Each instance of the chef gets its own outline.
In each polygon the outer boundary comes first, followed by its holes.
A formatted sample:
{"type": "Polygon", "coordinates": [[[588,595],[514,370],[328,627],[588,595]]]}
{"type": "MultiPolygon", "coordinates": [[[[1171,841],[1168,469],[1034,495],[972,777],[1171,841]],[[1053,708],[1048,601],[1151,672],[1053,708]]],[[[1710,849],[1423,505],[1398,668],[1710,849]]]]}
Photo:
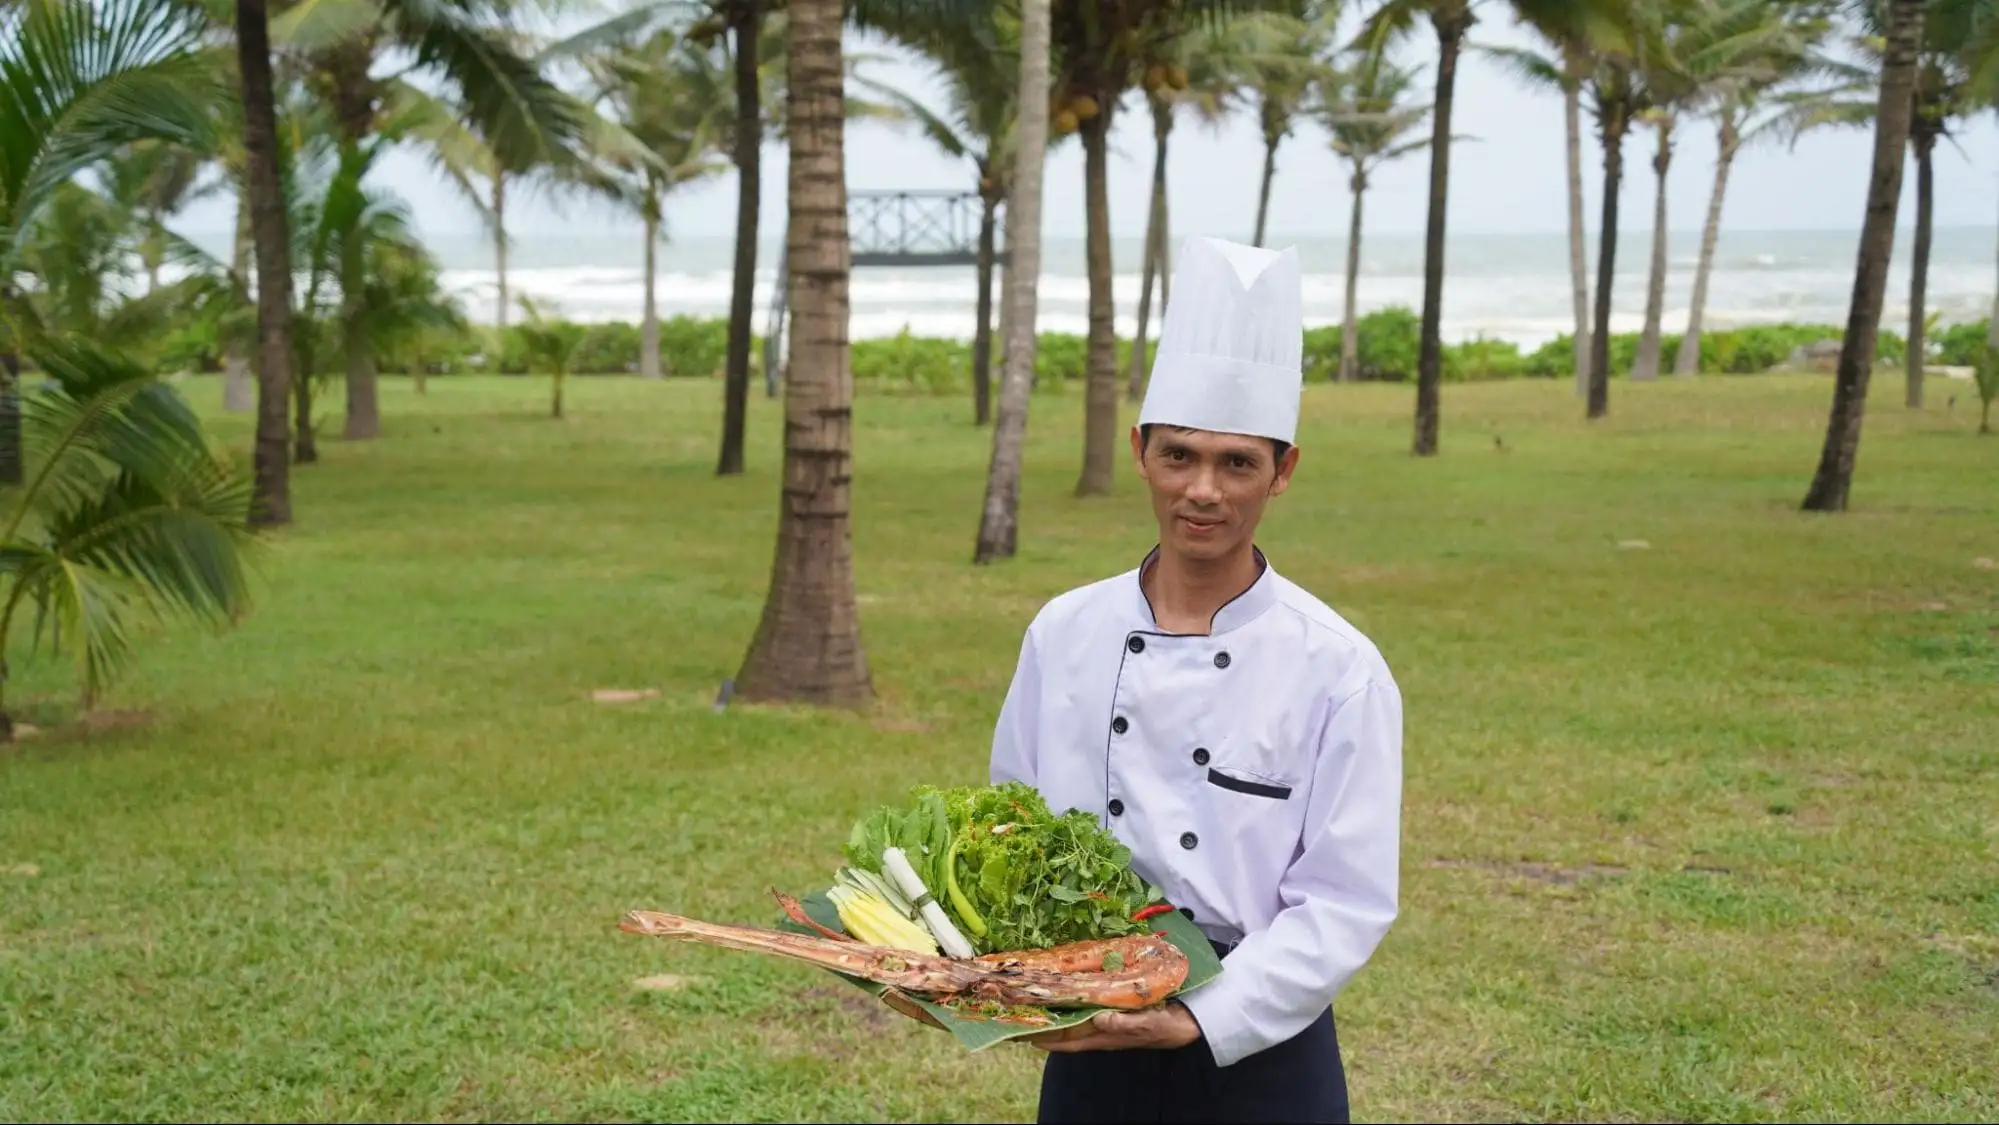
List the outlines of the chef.
{"type": "Polygon", "coordinates": [[[1033,1040],[1047,1052],[1038,1108],[1039,1121],[1347,1121],[1347,1091],[1331,1004],[1375,950],[1397,913],[1403,710],[1397,685],[1375,644],[1318,598],[1282,576],[1254,542],[1266,505],[1289,488],[1300,456],[1294,441],[1303,382],[1299,257],[1198,236],[1183,243],[1149,386],[1130,444],[1158,526],[1158,544],[1130,571],[1059,594],[1031,620],[997,721],[989,772],[994,783],[1018,779],[1042,791],[1054,810],[1087,809],[1133,851],[1135,868],[1205,932],[1223,959],[1222,975],[1164,1006],[1135,1013],[1101,1013],[1093,1022],[1033,1040]]]}

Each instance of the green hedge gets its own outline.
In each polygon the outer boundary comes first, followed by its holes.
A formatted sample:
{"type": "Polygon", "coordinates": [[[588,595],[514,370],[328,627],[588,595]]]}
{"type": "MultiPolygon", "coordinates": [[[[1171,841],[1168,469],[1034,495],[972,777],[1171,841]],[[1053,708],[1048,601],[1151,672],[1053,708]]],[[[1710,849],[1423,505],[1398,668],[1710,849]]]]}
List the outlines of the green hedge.
{"type": "MultiPolygon", "coordinates": [[[[854,340],[851,367],[857,385],[872,392],[936,394],[970,391],[971,347],[969,341],[917,336],[906,330],[892,337],[854,340]]],[[[532,365],[517,326],[511,326],[494,345],[488,328],[429,337],[381,358],[384,372],[406,373],[419,361],[433,374],[482,373],[526,374],[532,365]]],[[[1701,371],[1710,374],[1754,374],[1781,367],[1799,346],[1842,336],[1839,325],[1777,324],[1703,333],[1701,371]]],[[[1444,345],[1442,377],[1449,382],[1527,378],[1565,379],[1573,376],[1572,344],[1566,333],[1529,353],[1500,340],[1474,339],[1444,345]]],[[[1357,323],[1359,376],[1364,381],[1401,383],[1415,379],[1419,355],[1420,319],[1412,309],[1394,305],[1361,317],[1357,323]]],[[[676,316],[660,322],[662,370],[669,377],[719,378],[726,358],[726,319],[676,316]]],[[[591,324],[577,349],[571,372],[578,375],[624,374],[638,371],[641,345],[639,326],[624,321],[591,324]]],[[[1081,334],[1049,332],[1039,336],[1036,363],[1036,392],[1060,393],[1083,380],[1088,342],[1081,334]]],[[[1337,377],[1343,331],[1335,324],[1305,331],[1304,359],[1307,382],[1331,381],[1337,377]]],[[[1985,322],[1941,328],[1932,343],[1942,364],[1969,365],[1973,348],[1983,345],[1985,322]]],[[[1629,371],[1639,334],[1619,333],[1610,340],[1611,368],[1617,378],[1629,371]]],[[[1886,330],[1880,336],[1879,360],[1887,365],[1902,362],[1904,338],[1886,330]]],[[[1671,333],[1662,338],[1662,368],[1672,369],[1681,337],[1671,333]]],[[[179,353],[205,351],[212,343],[193,333],[168,350],[179,353]]],[[[1121,382],[1128,376],[1132,341],[1117,340],[1117,368],[1121,382]]],[[[752,379],[761,379],[761,337],[752,336],[752,379]]],[[[995,341],[995,374],[1002,357],[995,341]]]]}

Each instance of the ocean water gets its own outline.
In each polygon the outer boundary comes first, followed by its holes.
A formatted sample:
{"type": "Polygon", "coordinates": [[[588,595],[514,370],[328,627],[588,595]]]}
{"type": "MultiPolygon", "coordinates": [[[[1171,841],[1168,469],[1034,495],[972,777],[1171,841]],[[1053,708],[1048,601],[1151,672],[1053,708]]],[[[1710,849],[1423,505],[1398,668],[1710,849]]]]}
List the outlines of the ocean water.
{"type": "MultiPolygon", "coordinates": [[[[1573,327],[1565,234],[1477,234],[1453,235],[1448,245],[1442,328],[1445,339],[1498,338],[1531,349],[1573,327]]],[[[1715,328],[1779,321],[1844,323],[1859,239],[1856,232],[1723,230],[1710,287],[1706,324],[1715,328]]],[[[509,287],[577,320],[638,319],[642,310],[642,242],[637,228],[628,234],[513,231],[509,255],[509,287]]],[[[913,334],[969,338],[975,326],[976,276],[971,266],[914,268],[860,267],[851,278],[851,334],[858,338],[913,334]]],[[[1926,305],[1949,322],[1987,316],[1998,272],[1999,234],[1989,228],[1938,229],[1934,236],[1926,305]]],[[[661,316],[728,314],[732,249],[727,231],[675,240],[660,246],[655,293],[661,316]]],[[[1364,237],[1357,300],[1362,313],[1389,304],[1421,308],[1423,245],[1419,234],[1381,234],[1364,237]]],[[[1050,238],[1045,246],[1038,318],[1042,332],[1085,332],[1088,290],[1081,237],[1050,238]]],[[[447,285],[461,297],[471,318],[490,323],[495,311],[492,249],[481,235],[431,237],[447,285]]],[[[1272,244],[1297,246],[1303,260],[1307,325],[1339,322],[1344,295],[1345,239],[1321,236],[1278,238],[1272,244]]],[[[1619,332],[1641,328],[1651,234],[1639,230],[1619,237],[1612,325],[1619,332]]],[[[1668,333],[1684,326],[1698,251],[1698,230],[1671,236],[1664,320],[1668,333]]],[[[1118,332],[1133,332],[1139,291],[1138,238],[1113,242],[1118,332]]],[[[1899,332],[1907,325],[1909,231],[1898,233],[1883,324],[1899,332]]],[[[765,331],[779,246],[772,236],[762,245],[757,276],[757,332],[765,331]]],[[[1589,257],[1593,276],[1597,250],[1592,238],[1589,257]]]]}

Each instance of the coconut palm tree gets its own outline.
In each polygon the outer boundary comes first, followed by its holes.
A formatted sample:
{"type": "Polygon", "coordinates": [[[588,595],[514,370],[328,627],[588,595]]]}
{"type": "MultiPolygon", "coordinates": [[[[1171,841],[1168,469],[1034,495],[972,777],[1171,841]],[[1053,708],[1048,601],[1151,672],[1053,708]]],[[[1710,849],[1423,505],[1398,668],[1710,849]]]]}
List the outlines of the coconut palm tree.
{"type": "MultiPolygon", "coordinates": [[[[175,392],[138,364],[84,336],[32,336],[26,351],[45,378],[37,389],[23,396],[27,480],[11,498],[0,543],[0,646],[8,646],[18,627],[32,620],[34,641],[74,653],[84,708],[89,708],[129,662],[139,628],[172,615],[228,625],[240,618],[250,604],[242,562],[250,496],[249,480],[211,445],[194,413],[175,392]]],[[[0,741],[13,736],[13,719],[0,702],[0,741]]]]}
{"type": "Polygon", "coordinates": [[[136,252],[144,271],[148,292],[160,286],[159,274],[167,253],[167,219],[189,205],[219,192],[228,185],[225,179],[203,179],[214,162],[211,155],[157,140],[131,144],[100,168],[105,194],[137,222],[136,252]]]}
{"type": "Polygon", "coordinates": [[[1610,316],[1619,225],[1619,207],[1623,177],[1623,143],[1632,126],[1644,120],[1655,104],[1656,91],[1678,71],[1667,33],[1667,10],[1647,6],[1634,9],[1635,24],[1630,34],[1596,39],[1593,72],[1586,83],[1590,111],[1597,122],[1603,154],[1602,199],[1586,417],[1595,420],[1608,412],[1610,316]]]}
{"type": "Polygon", "coordinates": [[[1786,8],[1766,0],[1679,0],[1660,27],[1661,49],[1645,74],[1650,103],[1643,120],[1655,130],[1657,145],[1652,165],[1656,176],[1650,266],[1642,328],[1630,376],[1639,380],[1657,379],[1660,368],[1664,293],[1668,262],[1668,177],[1678,125],[1684,115],[1701,112],[1727,89],[1746,84],[1771,84],[1792,73],[1809,48],[1784,16],[1786,8]]]}
{"type": "Polygon", "coordinates": [[[254,488],[251,520],[254,525],[278,526],[292,521],[289,479],[291,456],[289,407],[294,375],[292,232],[288,226],[280,168],[285,160],[277,128],[276,101],[266,0],[236,0],[235,37],[243,119],[243,198],[249,211],[257,279],[258,389],[254,449],[254,488]]]}
{"type": "MultiPolygon", "coordinates": [[[[1908,141],[1916,166],[1916,218],[1911,255],[1908,333],[1905,361],[1906,405],[1913,409],[1923,406],[1928,312],[1926,305],[1927,273],[1931,251],[1934,204],[1933,156],[1938,143],[1951,135],[1957,120],[1979,108],[1973,95],[1975,52],[1967,48],[1985,39],[1984,29],[1993,19],[1992,0],[1932,0],[1925,12],[1923,33],[1918,49],[1908,141]]],[[[1885,22],[1891,15],[1883,0],[1859,4],[1860,26],[1852,45],[1862,61],[1828,67],[1838,80],[1831,89],[1820,91],[1808,111],[1791,114],[1793,131],[1825,125],[1865,127],[1877,112],[1875,90],[1882,84],[1885,65],[1885,22]]]]}
{"type": "MultiPolygon", "coordinates": [[[[275,41],[311,64],[306,83],[331,113],[342,142],[352,147],[381,132],[400,140],[421,138],[417,131],[392,126],[389,118],[424,98],[418,78],[439,83],[470,128],[492,154],[496,189],[508,170],[533,168],[570,156],[585,126],[578,101],[551,82],[511,26],[516,7],[507,0],[319,0],[287,9],[272,32],[275,41]],[[394,75],[377,74],[377,63],[391,50],[406,54],[414,61],[394,75]]],[[[371,438],[380,430],[374,402],[372,349],[360,327],[367,315],[359,297],[352,297],[341,313],[350,323],[342,344],[356,353],[347,360],[350,399],[345,436],[355,439],[371,438]]]]}
{"type": "Polygon", "coordinates": [[[1078,496],[1105,494],[1111,489],[1119,442],[1116,352],[1108,196],[1108,139],[1115,111],[1124,94],[1142,78],[1147,63],[1162,56],[1163,46],[1204,23],[1237,11],[1270,11],[1302,16],[1304,0],[1137,0],[1110,8],[1084,0],[1066,0],[1053,8],[1051,29],[1058,89],[1050,123],[1053,134],[1079,133],[1084,150],[1086,253],[1089,287],[1084,459],[1075,491],[1078,496]]]}
{"type": "Polygon", "coordinates": [[[28,228],[19,233],[18,271],[23,280],[22,295],[43,327],[50,332],[102,339],[106,319],[118,303],[118,289],[128,278],[128,264],[138,237],[132,213],[111,199],[73,180],[60,184],[28,228]]]}
{"type": "MultiPolygon", "coordinates": [[[[207,144],[216,89],[196,50],[202,22],[188,9],[133,0],[20,0],[0,10],[0,364],[5,380],[4,466],[0,481],[15,485],[0,542],[0,651],[9,651],[16,627],[32,620],[34,639],[75,654],[87,708],[127,663],[141,623],[176,613],[233,621],[248,605],[240,560],[249,494],[247,483],[211,446],[196,417],[175,393],[138,364],[81,335],[51,329],[21,290],[30,235],[83,171],[136,142],[161,139],[200,150],[207,144]],[[20,359],[24,353],[44,378],[32,393],[19,385],[20,359]]],[[[12,738],[13,720],[0,701],[0,739],[12,738]]]]}
{"type": "Polygon", "coordinates": [[[555,310],[552,304],[538,303],[526,295],[518,297],[525,319],[518,327],[532,365],[547,372],[551,378],[551,419],[560,420],[564,418],[564,390],[570,366],[587,333],[587,327],[576,322],[550,316],[555,310]]]}
{"type": "Polygon", "coordinates": [[[1016,140],[1010,174],[1006,231],[1008,260],[1003,368],[990,462],[973,559],[976,565],[1014,556],[1017,541],[1019,495],[1026,421],[1037,346],[1035,327],[1041,256],[1041,224],[1045,153],[1048,139],[1051,78],[1051,0],[1022,0],[1018,87],[1021,93],[1016,121],[1016,140]]]}
{"type": "Polygon", "coordinates": [[[1542,48],[1471,44],[1477,51],[1497,61],[1526,86],[1559,93],[1564,102],[1566,182],[1573,318],[1572,343],[1576,393],[1580,397],[1587,395],[1590,349],[1590,296],[1581,158],[1581,92],[1591,67],[1590,47],[1583,35],[1565,28],[1541,32],[1547,42],[1542,48]]]}
{"type": "Polygon", "coordinates": [[[195,11],[136,0],[107,0],[89,5],[71,0],[20,0],[0,11],[0,484],[22,483],[19,351],[42,331],[31,304],[21,296],[22,261],[27,235],[75,175],[112,157],[126,144],[159,139],[200,150],[208,143],[215,88],[197,52],[201,22],[195,11]]]}
{"type": "Polygon", "coordinates": [[[1417,133],[1429,116],[1428,104],[1410,104],[1405,100],[1414,89],[1419,73],[1413,68],[1399,66],[1375,53],[1360,56],[1349,68],[1316,84],[1314,111],[1331,138],[1332,149],[1349,164],[1352,200],[1347,252],[1346,281],[1339,381],[1352,382],[1358,378],[1357,295],[1364,197],[1377,167],[1423,149],[1430,141],[1417,133]]]}
{"type": "Polygon", "coordinates": [[[1327,73],[1325,58],[1333,48],[1333,37],[1344,6],[1344,0],[1307,0],[1297,18],[1265,21],[1256,30],[1267,32],[1265,42],[1243,43],[1234,63],[1249,99],[1253,99],[1264,151],[1252,245],[1263,246],[1267,232],[1270,196],[1277,166],[1277,154],[1282,142],[1290,136],[1316,81],[1327,73]]]}
{"type": "Polygon", "coordinates": [[[637,49],[608,51],[586,62],[593,75],[593,101],[607,104],[614,122],[647,151],[649,161],[609,154],[604,158],[616,177],[604,183],[610,194],[637,212],[644,229],[644,282],[640,374],[647,379],[661,378],[659,323],[656,298],[656,258],[663,231],[665,199],[676,190],[727,170],[723,144],[734,124],[726,93],[728,76],[710,52],[668,32],[657,32],[637,49]]]}
{"type": "Polygon", "coordinates": [[[1006,198],[1013,156],[1019,88],[1018,83],[1019,24],[1017,14],[995,4],[990,21],[894,21],[876,30],[885,38],[930,59],[940,82],[943,102],[937,111],[905,92],[870,79],[861,82],[944,153],[969,162],[982,205],[978,246],[976,322],[972,358],[974,423],[983,427],[991,422],[991,378],[993,287],[999,210],[1006,198]]]}
{"type": "Polygon", "coordinates": [[[1180,108],[1187,108],[1200,123],[1217,130],[1235,111],[1256,109],[1262,122],[1256,91],[1260,77],[1275,75],[1278,82],[1290,82],[1298,72],[1316,76],[1329,71],[1330,31],[1338,10],[1330,4],[1310,22],[1275,12],[1245,12],[1223,23],[1203,23],[1179,38],[1158,44],[1161,56],[1145,64],[1141,86],[1152,116],[1155,152],[1150,207],[1144,241],[1140,296],[1126,392],[1131,404],[1143,401],[1149,370],[1148,333],[1155,280],[1162,308],[1168,302],[1171,267],[1167,171],[1168,145],[1180,108]],[[1298,46],[1309,37],[1317,54],[1301,54],[1298,46]]]}
{"type": "Polygon", "coordinates": [[[1766,72],[1725,75],[1709,80],[1712,97],[1706,110],[1716,129],[1717,158],[1689,306],[1688,320],[1674,364],[1675,375],[1690,376],[1698,373],[1707,294],[1719,238],[1725,193],[1734,160],[1743,149],[1788,133],[1795,142],[1798,116],[1815,114],[1825,95],[1784,89],[1791,83],[1826,69],[1828,63],[1815,50],[1831,25],[1821,15],[1773,0],[1763,5],[1764,18],[1781,22],[1797,50],[1770,60],[1774,65],[1766,72]]]}
{"type": "Polygon", "coordinates": [[[1834,395],[1819,463],[1801,506],[1806,511],[1843,511],[1847,508],[1893,243],[1895,219],[1900,202],[1905,146],[1909,141],[1926,7],[1926,0],[1889,0],[1874,126],[1875,140],[1865,215],[1859,243],[1852,298],[1836,370],[1834,395]]]}
{"type": "MultiPolygon", "coordinates": [[[[1451,124],[1458,59],[1475,19],[1472,0],[1384,0],[1368,18],[1357,44],[1376,53],[1414,33],[1419,21],[1429,23],[1439,46],[1432,110],[1431,159],[1425,245],[1425,273],[1418,362],[1417,394],[1412,452],[1421,457],[1438,453],[1441,422],[1441,306],[1444,275],[1451,124]]],[[[1587,40],[1593,41],[1601,29],[1620,30],[1629,20],[1628,6],[1637,0],[1507,0],[1513,15],[1528,26],[1538,28],[1584,28],[1587,40]]]]}
{"type": "Polygon", "coordinates": [[[793,324],[785,389],[785,443],[782,506],[770,584],[761,619],[735,682],[735,692],[747,700],[793,700],[829,704],[858,704],[873,696],[872,679],[861,640],[854,588],[850,534],[852,381],[847,343],[850,262],[844,153],[845,106],[841,0],[794,0],[789,11],[787,136],[789,145],[787,259],[793,324]]]}

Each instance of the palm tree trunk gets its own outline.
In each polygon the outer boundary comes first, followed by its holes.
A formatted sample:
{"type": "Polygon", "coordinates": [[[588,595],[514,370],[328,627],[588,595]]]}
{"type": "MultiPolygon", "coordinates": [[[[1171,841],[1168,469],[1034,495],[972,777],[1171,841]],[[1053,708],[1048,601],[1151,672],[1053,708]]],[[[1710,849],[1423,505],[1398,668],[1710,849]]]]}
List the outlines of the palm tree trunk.
{"type": "Polygon", "coordinates": [[[564,418],[564,394],[566,378],[566,372],[563,367],[559,366],[552,373],[552,389],[551,418],[558,420],[564,418]]]}
{"type": "Polygon", "coordinates": [[[1084,462],[1074,494],[1083,496],[1107,494],[1112,488],[1118,433],[1118,404],[1113,293],[1113,266],[1110,243],[1107,175],[1107,140],[1111,114],[1109,98],[1099,98],[1100,111],[1082,124],[1081,135],[1085,151],[1087,272],[1089,280],[1084,462]]]}
{"type": "Polygon", "coordinates": [[[1808,511],[1844,511],[1847,507],[1892,250],[1903,175],[1904,151],[1911,126],[1917,48],[1924,18],[1925,0],[1892,0],[1876,115],[1873,160],[1848,319],[1837,365],[1833,401],[1821,458],[1801,507],[1808,511]]]}
{"type": "Polygon", "coordinates": [[[1036,352],[1036,313],[1041,255],[1041,220],[1045,154],[1048,126],[1048,99],[1042,94],[1050,85],[1051,0],[1021,0],[1019,89],[1029,93],[1017,102],[1015,163],[1008,186],[1006,311],[1001,315],[1006,337],[991,457],[973,563],[982,564],[1015,555],[1023,446],[1036,352]]]}
{"type": "Polygon", "coordinates": [[[1933,216],[1933,154],[1936,137],[1927,126],[1913,126],[1917,170],[1916,222],[1911,262],[1909,312],[1906,360],[1906,405],[1913,410],[1923,407],[1924,380],[1927,350],[1925,337],[1927,269],[1931,251],[1933,216]]]}
{"type": "Polygon", "coordinates": [[[379,437],[380,431],[377,370],[369,339],[349,340],[345,351],[347,409],[343,429],[343,438],[347,440],[367,440],[379,437]]]}
{"type": "Polygon", "coordinates": [[[364,236],[358,229],[344,235],[342,271],[343,314],[342,321],[342,347],[345,370],[346,409],[342,437],[347,440],[372,440],[380,435],[376,364],[372,334],[367,320],[366,279],[362,275],[359,240],[364,236]]]}
{"type": "Polygon", "coordinates": [[[794,318],[785,393],[785,445],[782,502],[774,563],[762,618],[737,679],[737,693],[747,700],[784,700],[847,704],[864,702],[874,693],[861,639],[851,557],[850,515],[852,384],[848,353],[850,249],[846,217],[843,69],[841,47],[843,0],[793,0],[790,6],[789,78],[788,257],[794,318]]]}
{"type": "Polygon", "coordinates": [[[1447,195],[1455,73],[1462,41],[1471,21],[1468,6],[1461,0],[1433,9],[1431,17],[1440,45],[1434,104],[1425,260],[1424,299],[1421,321],[1413,453],[1419,456],[1434,456],[1438,451],[1440,419],[1441,344],[1440,333],[1441,302],[1445,268],[1447,195]]]}
{"type": "Polygon", "coordinates": [[[1168,143],[1172,122],[1172,102],[1150,99],[1154,127],[1155,155],[1149,213],[1142,253],[1143,260],[1141,286],[1127,386],[1127,399],[1134,404],[1142,401],[1147,377],[1147,341],[1153,289],[1157,278],[1164,236],[1168,143]]]}
{"type": "Polygon", "coordinates": [[[1717,247],[1728,175],[1741,142],[1736,121],[1725,113],[1718,126],[1718,152],[1714,185],[1707,212],[1690,304],[1687,326],[1676,358],[1675,374],[1690,377],[1699,373],[1701,337],[1709,282],[1717,247]]]}
{"type": "Polygon", "coordinates": [[[1591,338],[1592,354],[1586,416],[1592,420],[1607,414],[1611,302],[1615,272],[1615,258],[1618,229],[1618,210],[1622,170],[1622,141],[1629,122],[1626,111],[1620,103],[1605,108],[1603,130],[1604,168],[1602,210],[1594,324],[1591,338]]]}
{"type": "Polygon", "coordinates": [[[645,242],[641,354],[641,379],[656,380],[662,377],[660,350],[660,329],[656,300],[656,255],[660,219],[658,195],[649,191],[643,216],[645,242]]]}
{"type": "Polygon", "coordinates": [[[1265,240],[1270,197],[1275,174],[1275,157],[1281,138],[1265,135],[1265,154],[1260,183],[1257,212],[1252,246],[1262,247],[1265,240]]]}
{"type": "Polygon", "coordinates": [[[737,222],[730,321],[726,354],[723,431],[717,475],[732,475],[744,472],[746,419],[757,246],[760,181],[759,154],[764,129],[761,117],[758,44],[762,21],[762,0],[742,0],[733,25],[736,39],[735,65],[736,123],[734,162],[738,171],[737,222]]]}
{"type": "Polygon", "coordinates": [[[1589,64],[1586,54],[1572,42],[1563,48],[1569,81],[1564,86],[1564,113],[1565,121],[1570,264],[1572,281],[1574,380],[1577,397],[1587,396],[1590,349],[1590,310],[1582,155],[1581,98],[1580,78],[1589,64]]]}
{"type": "MultiPolygon", "coordinates": [[[[224,350],[224,411],[230,413],[243,413],[252,410],[255,400],[254,385],[243,343],[232,335],[224,350]]],[[[231,260],[231,273],[234,283],[245,293],[250,292],[252,247],[254,236],[251,226],[251,210],[244,189],[239,184],[239,199],[231,260]]]]}
{"type": "Polygon", "coordinates": [[[1999,353],[1999,285],[1995,285],[1992,309],[1988,321],[1987,345],[1994,353],[1999,353]]]}
{"type": "MultiPolygon", "coordinates": [[[[13,333],[4,322],[0,322],[0,484],[18,485],[24,482],[23,432],[20,405],[21,354],[13,333]]],[[[4,278],[0,278],[0,314],[4,314],[5,305],[16,299],[16,293],[4,278]]]]}
{"type": "Polygon", "coordinates": [[[1666,116],[1657,124],[1658,148],[1653,163],[1656,179],[1651,255],[1644,322],[1631,374],[1635,380],[1656,380],[1660,370],[1663,305],[1668,262],[1667,197],[1668,173],[1672,156],[1672,119],[1666,116]]]}
{"type": "Polygon", "coordinates": [[[244,116],[244,140],[247,158],[246,191],[256,253],[259,354],[257,418],[253,462],[253,492],[249,521],[256,527],[287,525],[293,520],[289,489],[290,451],[287,418],[292,382],[292,275],[289,232],[280,187],[276,122],[266,0],[236,0],[235,34],[244,116]]]}
{"type": "Polygon", "coordinates": [[[977,263],[977,319],[973,347],[973,376],[975,424],[981,426],[989,424],[991,419],[991,363],[993,299],[992,291],[995,257],[997,195],[988,192],[983,199],[977,263]]]}
{"type": "Polygon", "coordinates": [[[1340,382],[1349,383],[1358,380],[1357,315],[1357,285],[1361,258],[1360,247],[1363,229],[1363,201],[1367,183],[1366,173],[1357,169],[1351,179],[1352,202],[1346,266],[1346,285],[1341,343],[1341,356],[1338,377],[1340,382]]]}
{"type": "Polygon", "coordinates": [[[295,379],[295,408],[293,420],[294,438],[294,461],[298,464],[308,464],[317,462],[316,440],[312,424],[312,391],[310,373],[300,373],[295,379]]]}
{"type": "MultiPolygon", "coordinates": [[[[1010,319],[1014,301],[1013,292],[1016,278],[1010,255],[1006,264],[999,267],[997,326],[994,336],[994,349],[999,367],[1001,387],[998,393],[1003,396],[1004,375],[1008,346],[1011,339],[1010,319]]],[[[1014,203],[1009,189],[1002,189],[1007,216],[1006,224],[1009,228],[1013,222],[1014,203]]],[[[1011,238],[1009,234],[1004,246],[1011,246],[1011,238]]]]}
{"type": "Polygon", "coordinates": [[[507,246],[504,211],[505,206],[504,171],[496,169],[494,174],[491,199],[493,219],[493,238],[497,287],[496,329],[503,334],[507,326],[509,306],[507,246]]]}

